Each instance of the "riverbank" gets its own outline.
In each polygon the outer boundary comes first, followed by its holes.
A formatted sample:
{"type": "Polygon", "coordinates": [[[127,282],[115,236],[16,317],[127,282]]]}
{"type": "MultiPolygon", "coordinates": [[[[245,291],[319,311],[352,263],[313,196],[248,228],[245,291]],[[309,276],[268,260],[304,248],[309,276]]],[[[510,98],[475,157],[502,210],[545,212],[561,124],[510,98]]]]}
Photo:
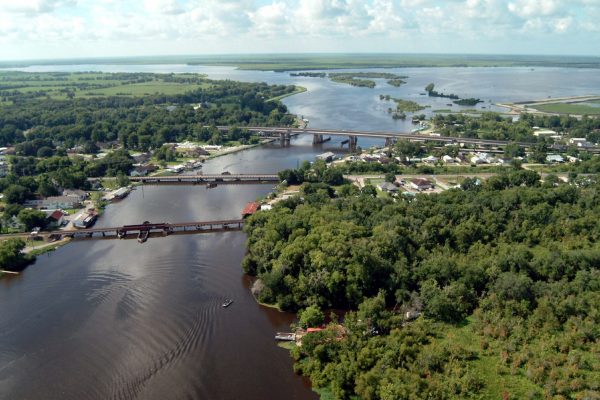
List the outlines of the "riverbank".
{"type": "Polygon", "coordinates": [[[278,101],[291,96],[308,91],[307,87],[299,86],[295,85],[296,90],[293,92],[278,96],[265,100],[268,102],[274,101],[278,101]]]}

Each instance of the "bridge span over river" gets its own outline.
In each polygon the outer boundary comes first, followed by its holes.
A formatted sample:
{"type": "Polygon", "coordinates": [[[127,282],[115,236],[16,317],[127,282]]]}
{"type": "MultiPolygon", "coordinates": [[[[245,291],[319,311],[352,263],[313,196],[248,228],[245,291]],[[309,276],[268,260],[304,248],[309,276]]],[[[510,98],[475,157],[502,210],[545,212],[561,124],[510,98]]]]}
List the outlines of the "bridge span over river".
{"type": "MultiPolygon", "coordinates": [[[[386,146],[391,146],[399,140],[403,140],[429,142],[435,142],[443,144],[470,145],[483,149],[490,148],[500,148],[510,144],[516,144],[524,148],[528,148],[536,144],[535,143],[525,142],[515,142],[503,140],[495,140],[475,138],[455,137],[418,133],[410,133],[378,131],[359,131],[336,129],[297,128],[289,127],[254,127],[238,127],[253,132],[260,132],[274,136],[278,136],[282,141],[289,141],[292,136],[303,134],[309,134],[313,135],[313,144],[321,143],[327,140],[325,136],[344,136],[348,138],[342,144],[348,143],[349,149],[355,149],[357,144],[358,137],[385,139],[386,146]]],[[[550,147],[556,151],[567,150],[565,145],[555,144],[550,147]]],[[[593,153],[600,153],[600,148],[584,148],[580,149],[593,153]]],[[[226,132],[233,128],[229,126],[216,126],[221,131],[226,132]]]]}

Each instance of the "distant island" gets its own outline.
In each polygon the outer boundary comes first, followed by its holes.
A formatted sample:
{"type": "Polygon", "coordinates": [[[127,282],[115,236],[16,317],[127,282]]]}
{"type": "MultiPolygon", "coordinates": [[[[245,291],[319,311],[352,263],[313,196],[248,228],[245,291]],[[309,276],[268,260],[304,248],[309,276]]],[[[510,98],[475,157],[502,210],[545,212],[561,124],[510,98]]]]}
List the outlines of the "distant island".
{"type": "Polygon", "coordinates": [[[398,87],[407,82],[403,79],[409,78],[407,76],[397,75],[392,73],[376,72],[346,72],[336,73],[316,72],[299,72],[297,73],[290,73],[290,76],[295,77],[302,77],[323,78],[328,77],[334,82],[348,84],[352,86],[374,88],[377,83],[371,79],[387,79],[387,83],[392,86],[398,87]]]}
{"type": "Polygon", "coordinates": [[[430,97],[436,97],[454,99],[453,103],[458,105],[465,106],[473,106],[483,101],[477,98],[472,98],[460,99],[458,95],[452,94],[446,94],[438,92],[434,90],[435,86],[434,83],[429,83],[425,88],[425,90],[430,97]]]}

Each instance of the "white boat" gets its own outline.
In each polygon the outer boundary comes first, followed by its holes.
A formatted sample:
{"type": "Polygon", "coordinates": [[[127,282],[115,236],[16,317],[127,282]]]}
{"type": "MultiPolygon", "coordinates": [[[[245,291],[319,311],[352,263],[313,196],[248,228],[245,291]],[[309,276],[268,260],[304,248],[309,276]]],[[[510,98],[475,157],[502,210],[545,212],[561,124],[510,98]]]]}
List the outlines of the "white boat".
{"type": "Polygon", "coordinates": [[[223,308],[225,308],[229,306],[233,303],[233,300],[231,299],[227,299],[222,305],[223,308]]]}

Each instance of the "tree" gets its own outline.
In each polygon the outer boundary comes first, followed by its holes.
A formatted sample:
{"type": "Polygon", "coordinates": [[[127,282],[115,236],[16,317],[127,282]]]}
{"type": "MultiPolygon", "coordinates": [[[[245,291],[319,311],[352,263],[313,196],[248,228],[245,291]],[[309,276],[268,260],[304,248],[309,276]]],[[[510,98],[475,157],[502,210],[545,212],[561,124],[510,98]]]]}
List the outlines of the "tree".
{"type": "Polygon", "coordinates": [[[321,325],[324,321],[324,314],[319,307],[315,306],[310,306],[302,310],[299,314],[299,324],[305,328],[309,327],[313,327],[321,325]]]}
{"type": "Polygon", "coordinates": [[[36,227],[44,228],[46,224],[46,214],[42,212],[36,210],[30,209],[24,209],[19,212],[18,217],[19,221],[24,224],[27,230],[30,230],[36,227]]]}
{"type": "Polygon", "coordinates": [[[16,270],[20,270],[26,266],[33,258],[29,257],[22,253],[22,251],[25,247],[25,242],[20,239],[8,239],[0,242],[0,266],[4,269],[16,271],[16,270]]]}
{"type": "Polygon", "coordinates": [[[26,201],[29,197],[31,193],[28,188],[16,184],[12,184],[7,187],[4,192],[5,199],[7,203],[22,203],[26,201]]]}

